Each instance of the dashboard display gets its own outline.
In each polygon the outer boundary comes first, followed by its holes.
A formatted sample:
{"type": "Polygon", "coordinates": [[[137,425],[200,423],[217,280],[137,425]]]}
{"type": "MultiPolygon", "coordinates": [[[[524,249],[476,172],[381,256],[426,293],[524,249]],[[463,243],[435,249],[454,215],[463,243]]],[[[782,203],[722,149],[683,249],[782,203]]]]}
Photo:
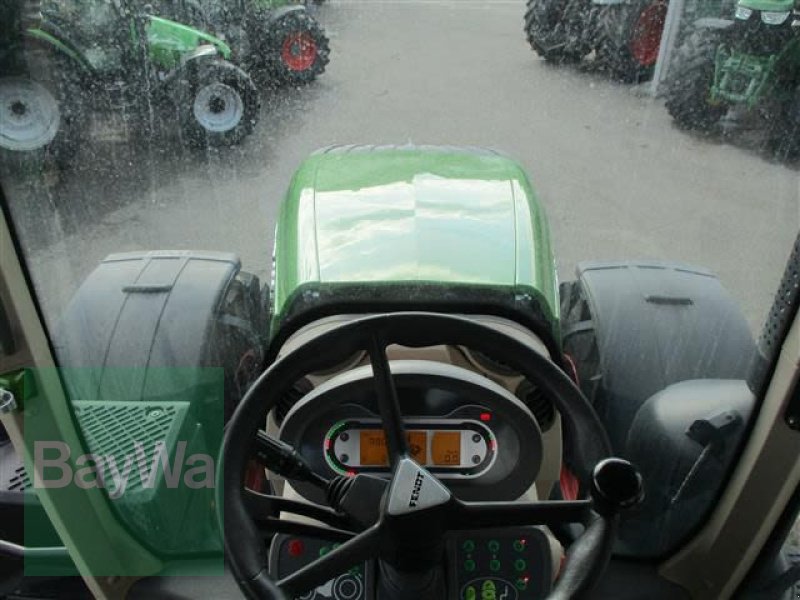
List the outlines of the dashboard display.
{"type": "Polygon", "coordinates": [[[461,431],[434,431],[431,443],[431,464],[438,466],[458,466],[461,462],[461,431]]]}
{"type": "MultiPolygon", "coordinates": [[[[383,430],[375,429],[361,429],[359,445],[360,449],[360,464],[364,466],[388,466],[388,454],[385,434],[383,430]]],[[[428,436],[427,431],[408,431],[406,435],[410,453],[412,458],[423,465],[427,463],[426,453],[428,436]]]]}

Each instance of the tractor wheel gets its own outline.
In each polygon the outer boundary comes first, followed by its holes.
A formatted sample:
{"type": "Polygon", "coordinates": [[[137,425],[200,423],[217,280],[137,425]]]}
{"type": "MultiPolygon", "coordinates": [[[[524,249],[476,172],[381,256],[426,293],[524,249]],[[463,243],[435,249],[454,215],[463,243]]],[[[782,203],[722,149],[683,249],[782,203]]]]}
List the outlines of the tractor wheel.
{"type": "Polygon", "coordinates": [[[188,143],[195,147],[217,147],[234,145],[238,143],[251,132],[259,117],[260,101],[256,88],[250,77],[237,67],[224,61],[214,61],[213,63],[200,67],[196,73],[189,97],[185,98],[181,107],[183,134],[188,143]]]}
{"type": "Polygon", "coordinates": [[[296,86],[310,83],[323,73],[328,62],[330,51],[328,38],[319,23],[310,15],[303,11],[295,11],[287,14],[272,23],[264,50],[264,54],[271,74],[278,83],[287,85],[296,86]]]}
{"type": "Polygon", "coordinates": [[[9,175],[19,175],[40,172],[50,160],[60,167],[67,167],[76,155],[85,131],[84,99],[79,88],[67,69],[53,63],[44,77],[27,75],[0,77],[0,171],[9,175]]]}
{"type": "Polygon", "coordinates": [[[724,104],[710,104],[709,97],[714,76],[716,51],[719,41],[719,35],[709,30],[701,30],[691,34],[678,49],[675,58],[670,66],[665,86],[666,108],[677,124],[681,127],[702,132],[710,132],[728,109],[724,104]]]}
{"type": "Polygon", "coordinates": [[[667,0],[638,0],[630,3],[605,5],[598,16],[598,40],[596,44],[599,56],[614,78],[629,83],[636,83],[647,80],[652,76],[658,56],[663,28],[665,24],[668,4],[667,0]]]}
{"type": "Polygon", "coordinates": [[[583,42],[583,34],[565,14],[570,0],[528,0],[524,21],[527,40],[535,52],[547,61],[559,63],[577,62],[591,50],[583,42]]]}

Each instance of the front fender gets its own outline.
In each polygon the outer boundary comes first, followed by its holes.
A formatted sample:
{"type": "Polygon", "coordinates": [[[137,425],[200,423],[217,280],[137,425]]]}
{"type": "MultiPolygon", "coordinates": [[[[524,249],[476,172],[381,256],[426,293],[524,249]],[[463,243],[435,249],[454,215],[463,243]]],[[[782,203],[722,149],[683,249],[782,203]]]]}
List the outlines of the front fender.
{"type": "Polygon", "coordinates": [[[184,54],[181,58],[179,65],[167,74],[162,81],[162,95],[165,101],[178,102],[191,91],[192,82],[204,65],[209,64],[219,59],[219,52],[214,46],[203,44],[184,54]]]}
{"type": "Polygon", "coordinates": [[[227,69],[238,74],[238,79],[242,82],[246,82],[250,92],[257,96],[258,92],[257,88],[251,77],[242,69],[234,64],[227,61],[220,57],[217,52],[200,51],[202,45],[192,53],[188,53],[187,58],[181,65],[166,76],[162,82],[162,93],[165,99],[173,103],[180,103],[192,93],[192,89],[196,82],[201,81],[207,68],[216,68],[222,65],[227,69]]]}

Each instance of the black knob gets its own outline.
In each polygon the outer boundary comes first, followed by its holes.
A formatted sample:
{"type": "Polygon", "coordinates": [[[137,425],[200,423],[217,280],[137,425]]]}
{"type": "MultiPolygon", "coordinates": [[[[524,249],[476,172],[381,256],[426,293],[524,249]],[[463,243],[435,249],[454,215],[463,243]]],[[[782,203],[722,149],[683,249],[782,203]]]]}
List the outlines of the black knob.
{"type": "Polygon", "coordinates": [[[629,462],[623,459],[613,457],[601,461],[593,468],[591,494],[595,509],[602,515],[612,515],[636,505],[644,498],[644,491],[642,478],[638,470],[629,462]]]}

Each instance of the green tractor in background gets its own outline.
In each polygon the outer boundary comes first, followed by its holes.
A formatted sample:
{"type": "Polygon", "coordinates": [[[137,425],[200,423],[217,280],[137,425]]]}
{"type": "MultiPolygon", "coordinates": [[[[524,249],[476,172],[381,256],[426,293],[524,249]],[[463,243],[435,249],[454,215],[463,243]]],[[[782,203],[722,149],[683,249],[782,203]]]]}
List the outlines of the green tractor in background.
{"type": "Polygon", "coordinates": [[[796,157],[800,151],[799,127],[800,123],[800,46],[797,28],[800,24],[794,9],[794,0],[738,0],[734,20],[698,21],[696,31],[688,37],[678,50],[669,73],[666,88],[666,107],[678,125],[684,128],[706,133],[712,132],[726,115],[759,116],[768,121],[769,143],[773,152],[779,157],[796,157]]]}
{"type": "MultiPolygon", "coordinates": [[[[525,18],[525,30],[527,39],[536,53],[549,62],[558,63],[578,62],[594,53],[595,64],[614,79],[627,83],[638,83],[652,78],[658,58],[669,5],[668,0],[528,0],[525,18]]],[[[690,20],[718,17],[732,10],[732,0],[688,0],[683,12],[690,20]]]]}
{"type": "Polygon", "coordinates": [[[232,54],[228,45],[216,37],[144,11],[134,11],[121,2],[63,0],[42,5],[30,4],[22,12],[25,18],[9,14],[6,22],[13,43],[0,59],[0,148],[3,165],[18,166],[32,158],[34,165],[50,155],[59,162],[74,157],[84,141],[110,136],[148,139],[156,124],[176,120],[187,143],[197,147],[224,146],[238,143],[251,132],[259,116],[260,100],[250,76],[228,60],[232,54]]]}
{"type": "Polygon", "coordinates": [[[305,6],[291,0],[162,0],[160,8],[165,14],[204,30],[211,31],[223,38],[232,48],[236,57],[250,73],[258,74],[269,84],[297,86],[312,82],[325,70],[330,54],[329,40],[321,25],[308,11],[305,6]]]}

